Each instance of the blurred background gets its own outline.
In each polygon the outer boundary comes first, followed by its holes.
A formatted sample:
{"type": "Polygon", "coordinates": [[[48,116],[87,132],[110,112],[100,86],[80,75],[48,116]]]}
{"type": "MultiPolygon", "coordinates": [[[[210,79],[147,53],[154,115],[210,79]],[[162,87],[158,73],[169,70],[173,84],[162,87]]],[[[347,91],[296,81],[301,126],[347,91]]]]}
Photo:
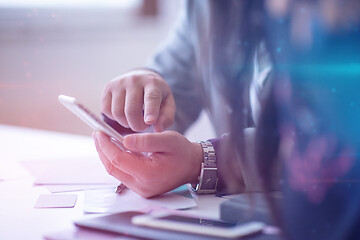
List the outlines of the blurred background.
{"type": "MultiPolygon", "coordinates": [[[[92,130],[56,101],[59,94],[74,96],[96,113],[100,113],[100,99],[102,90],[105,84],[115,77],[133,68],[144,66],[151,55],[157,48],[166,36],[174,22],[181,4],[179,0],[168,1],[164,0],[56,0],[0,0],[0,124],[4,124],[88,135],[92,130]]],[[[213,132],[205,114],[202,114],[198,122],[187,134],[190,139],[197,140],[213,136],[213,132]]]]}

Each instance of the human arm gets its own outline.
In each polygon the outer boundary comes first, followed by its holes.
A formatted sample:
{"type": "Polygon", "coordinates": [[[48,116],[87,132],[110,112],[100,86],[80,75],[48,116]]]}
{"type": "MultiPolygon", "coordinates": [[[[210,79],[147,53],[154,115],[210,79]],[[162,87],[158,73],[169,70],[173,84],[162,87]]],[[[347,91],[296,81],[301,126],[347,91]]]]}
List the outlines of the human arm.
{"type": "Polygon", "coordinates": [[[155,131],[159,132],[167,129],[172,125],[171,129],[178,131],[182,134],[191,123],[195,121],[201,111],[202,107],[198,90],[195,84],[196,78],[194,49],[193,48],[192,28],[189,22],[189,15],[193,15],[192,3],[187,3],[180,13],[177,23],[162,46],[153,57],[147,68],[139,69],[131,71],[114,79],[105,86],[102,96],[102,110],[106,117],[117,122],[123,127],[132,129],[133,131],[138,132],[145,130],[148,126],[152,125],[155,131]]]}
{"type": "MultiPolygon", "coordinates": [[[[129,149],[132,153],[122,151],[115,145],[111,142],[107,136],[99,132],[94,135],[95,144],[100,158],[108,173],[122,182],[136,192],[145,197],[149,197],[169,191],[181,185],[188,183],[198,183],[203,155],[202,149],[199,143],[189,141],[179,133],[171,131],[166,131],[161,133],[156,133],[134,134],[125,136],[124,141],[125,148],[129,149]],[[142,152],[149,152],[148,156],[140,154],[142,152]]],[[[232,193],[248,191],[256,191],[259,189],[258,180],[254,172],[255,165],[244,167],[245,163],[235,159],[227,159],[219,153],[217,157],[218,179],[217,193],[232,193]]],[[[216,139],[211,139],[216,152],[220,153],[221,149],[226,143],[228,137],[223,137],[216,139]]],[[[254,131],[250,130],[244,135],[250,139],[254,139],[254,131]]],[[[252,150],[247,148],[250,156],[252,150]]]]}
{"type": "Polygon", "coordinates": [[[196,17],[195,8],[196,3],[192,1],[184,1],[184,4],[181,9],[175,25],[168,36],[150,60],[147,68],[154,70],[164,78],[171,89],[175,100],[176,108],[175,119],[174,123],[170,128],[183,134],[189,126],[196,120],[203,108],[203,104],[201,98],[201,94],[198,87],[197,65],[195,35],[197,30],[195,29],[195,15],[196,17]]]}

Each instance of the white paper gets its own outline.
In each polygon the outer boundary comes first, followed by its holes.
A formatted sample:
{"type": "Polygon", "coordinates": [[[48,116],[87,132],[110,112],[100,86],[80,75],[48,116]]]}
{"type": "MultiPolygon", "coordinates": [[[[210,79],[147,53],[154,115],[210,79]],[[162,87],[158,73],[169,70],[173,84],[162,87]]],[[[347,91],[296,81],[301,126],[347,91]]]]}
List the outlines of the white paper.
{"type": "Polygon", "coordinates": [[[103,184],[97,185],[99,184],[89,184],[83,185],[69,184],[67,185],[43,185],[52,193],[70,192],[77,191],[87,190],[96,189],[100,189],[109,188],[114,189],[119,185],[117,184],[109,184],[105,185],[103,184]]]}
{"type": "Polygon", "coordinates": [[[61,185],[70,184],[110,184],[114,185],[119,184],[119,181],[114,178],[107,173],[105,169],[100,160],[88,159],[90,160],[83,160],[73,159],[73,161],[67,159],[62,160],[50,161],[27,161],[21,162],[30,173],[35,177],[34,184],[44,185],[57,184],[61,185]]]}
{"type": "Polygon", "coordinates": [[[83,228],[78,228],[74,226],[75,227],[56,232],[50,233],[45,235],[44,238],[46,240],[119,240],[121,239],[125,240],[136,239],[131,237],[127,238],[124,236],[120,236],[119,234],[107,232],[99,231],[95,231],[83,228]]]}
{"type": "Polygon", "coordinates": [[[39,196],[34,206],[34,208],[70,208],[74,207],[77,199],[77,195],[73,194],[44,194],[39,196]]]}
{"type": "Polygon", "coordinates": [[[0,161],[0,181],[14,180],[17,179],[26,177],[30,177],[29,173],[24,168],[24,167],[19,164],[20,163],[9,161],[0,161]]]}
{"type": "Polygon", "coordinates": [[[113,213],[120,212],[131,211],[154,207],[157,208],[161,207],[171,209],[186,209],[191,208],[196,206],[196,202],[191,198],[186,197],[173,193],[166,193],[159,196],[148,199],[142,197],[129,189],[126,190],[120,194],[116,194],[113,189],[103,189],[99,190],[85,190],[84,209],[84,213],[113,213]]]}

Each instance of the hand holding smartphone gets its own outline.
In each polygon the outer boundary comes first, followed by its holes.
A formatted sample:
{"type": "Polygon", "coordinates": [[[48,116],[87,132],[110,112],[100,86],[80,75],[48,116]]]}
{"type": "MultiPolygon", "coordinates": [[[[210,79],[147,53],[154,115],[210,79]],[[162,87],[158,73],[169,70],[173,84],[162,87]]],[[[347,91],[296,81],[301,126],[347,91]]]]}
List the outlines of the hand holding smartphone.
{"type": "Polygon", "coordinates": [[[118,146],[122,150],[126,151],[125,147],[123,145],[123,136],[122,136],[106,123],[99,117],[95,114],[92,112],[82,104],[78,102],[75,98],[64,95],[59,95],[58,98],[59,102],[65,106],[66,108],[72,112],[91,127],[93,130],[102,132],[109,136],[112,142],[118,146]]]}

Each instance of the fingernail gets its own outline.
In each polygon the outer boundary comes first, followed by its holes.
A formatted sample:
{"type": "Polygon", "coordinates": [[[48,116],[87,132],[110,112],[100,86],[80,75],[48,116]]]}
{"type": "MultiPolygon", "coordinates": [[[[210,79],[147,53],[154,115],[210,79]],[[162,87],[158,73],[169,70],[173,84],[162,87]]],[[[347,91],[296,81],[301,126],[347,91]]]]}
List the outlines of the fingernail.
{"type": "Polygon", "coordinates": [[[145,118],[145,123],[147,123],[155,120],[155,116],[151,114],[148,114],[145,118]]]}

